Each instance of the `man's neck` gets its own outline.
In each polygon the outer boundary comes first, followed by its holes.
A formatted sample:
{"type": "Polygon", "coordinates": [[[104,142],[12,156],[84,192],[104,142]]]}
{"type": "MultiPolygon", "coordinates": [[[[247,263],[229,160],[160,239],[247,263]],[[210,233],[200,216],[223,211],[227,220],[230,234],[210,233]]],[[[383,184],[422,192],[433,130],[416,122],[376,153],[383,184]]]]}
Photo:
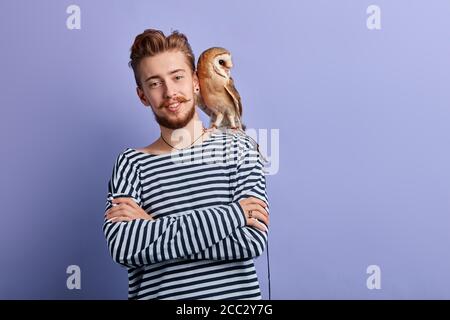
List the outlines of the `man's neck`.
{"type": "MultiPolygon", "coordinates": [[[[196,113],[191,120],[185,127],[178,129],[171,129],[161,126],[160,125],[161,134],[165,141],[175,148],[180,149],[188,147],[201,139],[197,139],[202,136],[204,126],[196,113]]],[[[162,143],[166,143],[163,140],[162,143]]]]}

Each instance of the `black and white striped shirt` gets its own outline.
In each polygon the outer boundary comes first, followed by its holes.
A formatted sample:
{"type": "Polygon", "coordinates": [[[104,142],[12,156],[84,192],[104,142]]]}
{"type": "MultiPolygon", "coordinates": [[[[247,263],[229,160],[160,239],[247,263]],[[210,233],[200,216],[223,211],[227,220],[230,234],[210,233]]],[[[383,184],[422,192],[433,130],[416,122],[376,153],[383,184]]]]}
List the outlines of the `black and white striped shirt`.
{"type": "Polygon", "coordinates": [[[264,252],[268,233],[246,226],[245,215],[238,201],[251,196],[256,197],[268,203],[263,164],[253,142],[241,133],[215,132],[201,144],[169,154],[154,155],[127,148],[118,155],[108,187],[108,194],[105,212],[112,206],[111,200],[118,197],[130,197],[156,220],[137,219],[130,222],[104,222],[103,229],[111,255],[114,261],[128,268],[129,288],[128,299],[262,299],[253,259],[264,252]]]}

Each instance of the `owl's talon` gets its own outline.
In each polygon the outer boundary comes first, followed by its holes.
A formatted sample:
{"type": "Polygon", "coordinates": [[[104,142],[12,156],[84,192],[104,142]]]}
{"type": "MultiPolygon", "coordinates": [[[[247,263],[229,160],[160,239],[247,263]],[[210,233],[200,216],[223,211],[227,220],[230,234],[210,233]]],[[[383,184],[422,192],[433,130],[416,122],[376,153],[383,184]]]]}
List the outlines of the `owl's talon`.
{"type": "Polygon", "coordinates": [[[218,132],[219,130],[217,126],[213,124],[212,124],[208,130],[209,130],[214,133],[218,132]]]}

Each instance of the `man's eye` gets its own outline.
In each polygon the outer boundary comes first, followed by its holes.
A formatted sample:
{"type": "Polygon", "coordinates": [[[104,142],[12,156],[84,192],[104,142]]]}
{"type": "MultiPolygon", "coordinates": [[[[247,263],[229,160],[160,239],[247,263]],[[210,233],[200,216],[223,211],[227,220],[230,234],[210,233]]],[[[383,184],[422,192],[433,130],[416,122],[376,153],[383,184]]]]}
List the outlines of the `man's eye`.
{"type": "Polygon", "coordinates": [[[175,80],[179,80],[185,77],[181,75],[179,75],[175,77],[177,79],[175,80]]]}
{"type": "Polygon", "coordinates": [[[150,87],[153,88],[157,87],[162,83],[160,82],[152,82],[151,84],[150,82],[150,87]]]}

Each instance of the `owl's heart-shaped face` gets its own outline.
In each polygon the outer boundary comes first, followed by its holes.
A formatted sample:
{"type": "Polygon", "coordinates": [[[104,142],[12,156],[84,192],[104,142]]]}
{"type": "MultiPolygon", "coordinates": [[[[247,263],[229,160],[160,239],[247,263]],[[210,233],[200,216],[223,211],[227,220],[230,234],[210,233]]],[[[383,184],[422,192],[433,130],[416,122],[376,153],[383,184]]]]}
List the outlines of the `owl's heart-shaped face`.
{"type": "Polygon", "coordinates": [[[214,71],[219,75],[227,79],[231,78],[230,77],[230,71],[233,66],[231,56],[231,54],[227,53],[222,53],[215,56],[212,62],[214,71]]]}

